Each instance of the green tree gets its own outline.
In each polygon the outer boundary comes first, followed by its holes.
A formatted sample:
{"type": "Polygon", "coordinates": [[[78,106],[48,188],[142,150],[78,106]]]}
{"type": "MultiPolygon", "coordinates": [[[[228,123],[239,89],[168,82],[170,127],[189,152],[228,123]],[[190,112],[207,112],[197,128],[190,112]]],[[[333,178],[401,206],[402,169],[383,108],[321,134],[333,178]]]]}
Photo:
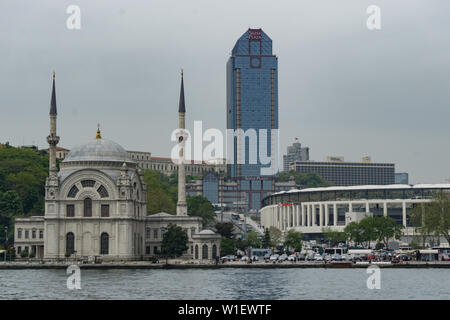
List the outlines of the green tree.
{"type": "Polygon", "coordinates": [[[229,222],[225,222],[223,223],[217,223],[215,226],[215,228],[219,234],[223,237],[228,238],[232,238],[233,236],[233,231],[234,227],[233,223],[229,222]]]}
{"type": "Polygon", "coordinates": [[[302,248],[302,246],[303,234],[294,230],[295,229],[290,229],[286,234],[285,236],[284,245],[285,248],[294,250],[298,252],[300,252],[302,248]]]}
{"type": "Polygon", "coordinates": [[[273,226],[272,225],[269,229],[270,237],[271,241],[270,246],[271,244],[272,249],[275,248],[281,244],[282,238],[282,232],[277,228],[273,226]]]}
{"type": "Polygon", "coordinates": [[[404,225],[397,224],[393,218],[389,217],[383,216],[381,217],[375,217],[375,229],[374,231],[376,235],[376,239],[384,244],[385,248],[388,249],[388,241],[393,238],[399,240],[403,234],[402,230],[404,225]]]}
{"type": "Polygon", "coordinates": [[[327,181],[314,172],[308,173],[298,173],[294,171],[288,171],[290,172],[286,172],[280,173],[278,177],[278,181],[283,182],[290,181],[288,180],[292,177],[294,177],[296,185],[303,185],[307,187],[323,187],[332,186],[333,184],[332,183],[327,181]]]}
{"type": "Polygon", "coordinates": [[[271,241],[270,232],[268,228],[266,228],[264,233],[264,237],[262,243],[262,247],[267,249],[271,247],[271,241]]]}
{"type": "Polygon", "coordinates": [[[377,240],[377,236],[375,227],[376,225],[376,221],[377,217],[364,217],[359,223],[361,230],[361,240],[364,242],[368,242],[368,247],[370,247],[371,243],[371,241],[373,241],[377,240]]]}
{"type": "Polygon", "coordinates": [[[185,231],[179,226],[173,224],[169,224],[167,229],[163,236],[161,248],[161,254],[167,257],[178,257],[182,255],[188,248],[188,237],[185,231]]]}
{"type": "Polygon", "coordinates": [[[323,227],[322,230],[323,235],[326,240],[332,245],[337,245],[339,242],[344,241],[345,241],[345,236],[343,232],[335,231],[330,228],[332,227],[323,227]]]}
{"type": "Polygon", "coordinates": [[[430,202],[424,203],[414,208],[413,209],[410,214],[410,219],[415,228],[420,234],[425,235],[443,236],[450,244],[450,236],[449,232],[450,228],[450,196],[441,190],[435,194],[430,202]]]}
{"type": "Polygon", "coordinates": [[[176,214],[177,191],[177,187],[172,186],[169,184],[169,180],[167,176],[160,172],[153,170],[144,169],[143,172],[143,179],[147,186],[147,214],[153,214],[161,212],[165,212],[171,214],[176,214]]]}
{"type": "Polygon", "coordinates": [[[345,238],[349,241],[353,241],[356,246],[361,245],[364,241],[363,235],[363,231],[360,224],[356,222],[351,222],[344,227],[344,232],[345,238]]]}
{"type": "Polygon", "coordinates": [[[258,235],[255,231],[251,231],[246,234],[245,242],[244,240],[245,246],[247,248],[260,248],[261,246],[261,241],[258,236],[258,235]]]}
{"type": "Polygon", "coordinates": [[[206,226],[210,225],[214,220],[216,215],[215,215],[212,204],[210,203],[208,199],[202,196],[187,197],[187,208],[189,216],[197,216],[202,218],[203,225],[206,226]]]}
{"type": "Polygon", "coordinates": [[[225,237],[222,237],[220,247],[221,248],[220,251],[222,255],[223,256],[233,254],[235,253],[235,241],[236,240],[225,237]]]}

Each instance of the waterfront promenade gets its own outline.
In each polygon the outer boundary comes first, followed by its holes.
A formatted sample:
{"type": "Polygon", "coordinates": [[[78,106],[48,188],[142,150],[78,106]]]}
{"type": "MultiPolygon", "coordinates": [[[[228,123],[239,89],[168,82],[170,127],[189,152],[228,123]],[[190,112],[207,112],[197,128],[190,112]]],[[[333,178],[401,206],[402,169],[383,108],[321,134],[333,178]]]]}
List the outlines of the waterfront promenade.
{"type": "Polygon", "coordinates": [[[144,261],[116,262],[91,263],[69,262],[47,262],[43,263],[39,262],[0,262],[0,270],[11,269],[65,269],[71,265],[77,265],[83,269],[208,269],[231,268],[265,268],[267,269],[280,268],[366,268],[371,265],[375,265],[381,268],[450,268],[450,261],[425,262],[421,261],[410,261],[398,263],[370,263],[366,262],[350,263],[346,263],[302,262],[304,261],[292,262],[274,263],[258,262],[248,263],[239,261],[222,263],[217,264],[211,263],[190,263],[180,260],[169,260],[168,264],[164,263],[152,263],[144,261]]]}

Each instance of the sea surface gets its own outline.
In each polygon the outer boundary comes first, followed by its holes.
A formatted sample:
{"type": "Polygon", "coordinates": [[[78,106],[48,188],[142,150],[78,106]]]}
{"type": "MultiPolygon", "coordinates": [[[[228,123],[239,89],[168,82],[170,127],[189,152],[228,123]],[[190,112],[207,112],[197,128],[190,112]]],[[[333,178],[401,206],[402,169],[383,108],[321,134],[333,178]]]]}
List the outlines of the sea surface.
{"type": "Polygon", "coordinates": [[[81,290],[68,290],[67,285],[68,275],[65,270],[0,270],[0,299],[167,299],[171,300],[186,299],[212,300],[221,299],[233,300],[248,299],[379,299],[450,299],[450,269],[380,269],[380,289],[368,289],[367,281],[370,276],[365,269],[324,269],[320,268],[304,269],[239,269],[226,268],[222,269],[187,269],[165,270],[139,269],[81,270],[81,290]]]}

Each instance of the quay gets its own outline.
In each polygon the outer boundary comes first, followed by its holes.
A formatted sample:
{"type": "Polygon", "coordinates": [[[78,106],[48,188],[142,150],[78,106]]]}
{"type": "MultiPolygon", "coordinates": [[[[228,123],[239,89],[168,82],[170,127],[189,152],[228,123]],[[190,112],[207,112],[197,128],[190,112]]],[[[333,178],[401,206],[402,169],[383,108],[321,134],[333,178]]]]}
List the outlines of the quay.
{"type": "Polygon", "coordinates": [[[377,266],[381,268],[450,268],[450,262],[444,262],[440,261],[432,262],[422,262],[412,261],[400,263],[349,263],[345,264],[316,262],[276,263],[252,262],[254,263],[236,262],[231,262],[215,264],[213,263],[189,263],[169,260],[169,264],[161,263],[152,263],[140,261],[136,262],[108,263],[92,263],[64,262],[60,263],[52,262],[41,263],[37,262],[0,262],[0,270],[39,269],[66,269],[71,265],[76,265],[83,269],[209,269],[232,268],[246,268],[250,269],[255,268],[271,269],[288,268],[346,268],[355,269],[366,268],[370,266],[377,266]]]}

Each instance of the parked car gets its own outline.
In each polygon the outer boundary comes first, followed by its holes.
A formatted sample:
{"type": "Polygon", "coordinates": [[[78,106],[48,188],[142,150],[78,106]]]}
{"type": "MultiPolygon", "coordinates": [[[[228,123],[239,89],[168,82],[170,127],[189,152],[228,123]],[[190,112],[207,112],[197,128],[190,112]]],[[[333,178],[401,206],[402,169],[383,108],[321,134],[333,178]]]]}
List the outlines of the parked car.
{"type": "Polygon", "coordinates": [[[270,256],[270,261],[277,261],[279,257],[279,255],[277,254],[273,254],[275,255],[270,256]]]}
{"type": "Polygon", "coordinates": [[[293,255],[288,256],[287,260],[290,261],[296,261],[297,260],[297,256],[295,254],[291,254],[293,255]]]}
{"type": "Polygon", "coordinates": [[[341,260],[343,261],[347,261],[352,260],[351,256],[347,254],[342,254],[341,256],[341,260]]]}
{"type": "Polygon", "coordinates": [[[314,255],[314,260],[317,261],[322,261],[324,260],[323,256],[317,253],[314,255]]]}
{"type": "Polygon", "coordinates": [[[302,253],[296,253],[297,260],[300,261],[305,261],[306,259],[306,255],[302,253]]]}
{"type": "Polygon", "coordinates": [[[279,257],[279,261],[280,260],[284,261],[288,259],[288,258],[287,254],[283,254],[279,257]]]}
{"type": "Polygon", "coordinates": [[[314,261],[315,254],[314,253],[310,253],[306,256],[306,260],[309,261],[314,261]]]}
{"type": "Polygon", "coordinates": [[[248,261],[249,259],[249,257],[247,256],[242,256],[241,259],[241,261],[248,261]]]}
{"type": "Polygon", "coordinates": [[[232,255],[227,255],[223,257],[222,256],[221,260],[226,261],[234,261],[236,260],[236,256],[232,255]]]}
{"type": "Polygon", "coordinates": [[[268,253],[264,255],[264,260],[270,260],[271,254],[268,253]]]}
{"type": "Polygon", "coordinates": [[[342,259],[341,260],[341,255],[337,254],[333,254],[331,257],[332,261],[341,261],[342,259]]]}

